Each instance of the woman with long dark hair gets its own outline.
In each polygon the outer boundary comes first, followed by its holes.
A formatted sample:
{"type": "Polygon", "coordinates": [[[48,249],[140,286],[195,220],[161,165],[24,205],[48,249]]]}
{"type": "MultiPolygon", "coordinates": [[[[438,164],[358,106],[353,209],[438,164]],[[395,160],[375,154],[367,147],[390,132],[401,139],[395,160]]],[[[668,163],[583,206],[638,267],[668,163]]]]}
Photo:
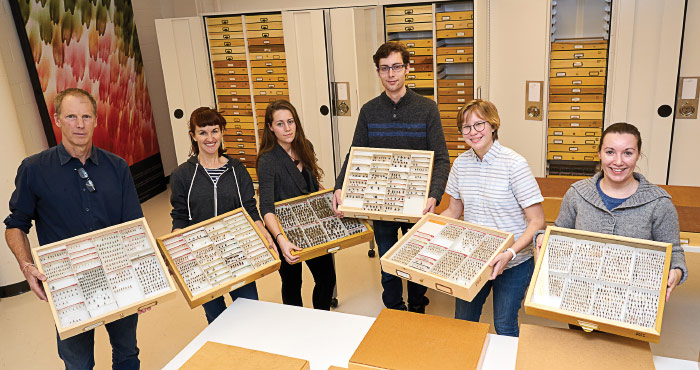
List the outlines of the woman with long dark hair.
{"type": "MultiPolygon", "coordinates": [[[[282,298],[284,304],[302,306],[301,288],[302,280],[302,267],[297,256],[291,255],[292,251],[302,250],[284,237],[280,229],[275,214],[275,202],[319,191],[319,182],[323,175],[311,143],[307,140],[296,110],[292,104],[284,99],[269,103],[265,116],[265,125],[262,136],[257,162],[257,169],[259,180],[259,190],[260,210],[266,225],[278,246],[283,258],[279,272],[282,280],[282,298]]],[[[330,310],[332,296],[336,278],[333,262],[331,255],[324,255],[305,261],[315,280],[313,292],[313,307],[317,309],[330,310]]]]}

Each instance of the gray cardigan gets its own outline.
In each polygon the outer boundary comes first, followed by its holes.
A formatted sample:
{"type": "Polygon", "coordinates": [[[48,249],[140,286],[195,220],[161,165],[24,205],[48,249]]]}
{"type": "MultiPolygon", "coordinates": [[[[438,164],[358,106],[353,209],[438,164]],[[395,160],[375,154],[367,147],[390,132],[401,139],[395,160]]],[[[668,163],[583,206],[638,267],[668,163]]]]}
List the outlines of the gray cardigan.
{"type": "MultiPolygon", "coordinates": [[[[611,211],[606,208],[598,192],[596,184],[602,174],[598,173],[591,178],[582,180],[572,184],[564,196],[555,225],[562,227],[650,240],[672,243],[673,247],[670,268],[679,268],[683,274],[679,284],[684,282],[688,275],[683,249],[680,245],[680,232],[677,212],[671,201],[671,197],[665,190],[649,182],[641,174],[633,173],[634,178],[639,181],[639,186],[636,192],[620,205],[611,211]]],[[[540,235],[542,230],[534,236],[540,235]]]]}

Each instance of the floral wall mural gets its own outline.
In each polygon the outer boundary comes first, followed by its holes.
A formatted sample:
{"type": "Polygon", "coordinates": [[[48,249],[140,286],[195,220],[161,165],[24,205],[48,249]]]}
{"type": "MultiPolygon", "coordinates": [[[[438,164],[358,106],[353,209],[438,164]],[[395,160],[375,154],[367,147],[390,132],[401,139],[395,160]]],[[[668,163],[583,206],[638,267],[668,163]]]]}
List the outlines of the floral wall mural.
{"type": "MultiPolygon", "coordinates": [[[[36,98],[43,117],[46,132],[50,145],[61,141],[61,132],[53,123],[54,108],[52,101],[57,93],[69,87],[79,87],[91,93],[97,100],[98,126],[95,131],[94,144],[125,158],[130,166],[158,154],[159,150],[149,96],[144,74],[143,63],[130,1],[122,0],[10,0],[15,14],[15,19],[23,44],[28,44],[30,50],[25,50],[28,67],[33,64],[35,71],[30,70],[34,84],[40,87],[44,99],[36,98]],[[20,27],[26,32],[23,36],[20,27]]],[[[158,165],[162,166],[158,155],[158,165]]]]}

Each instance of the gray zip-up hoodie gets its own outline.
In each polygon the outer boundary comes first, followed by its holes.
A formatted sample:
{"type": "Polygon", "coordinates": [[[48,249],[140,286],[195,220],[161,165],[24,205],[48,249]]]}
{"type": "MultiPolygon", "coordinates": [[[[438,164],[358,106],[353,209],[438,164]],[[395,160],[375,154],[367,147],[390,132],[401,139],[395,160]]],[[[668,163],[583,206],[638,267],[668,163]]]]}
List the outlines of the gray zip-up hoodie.
{"type": "Polygon", "coordinates": [[[252,180],[247,170],[239,160],[225,156],[228,160],[225,171],[219,178],[216,185],[203,167],[198,162],[197,156],[193,156],[173,171],[170,177],[171,193],[170,201],[173,208],[171,212],[173,229],[180,229],[241,207],[242,205],[254,221],[261,220],[259,214],[252,180]]]}

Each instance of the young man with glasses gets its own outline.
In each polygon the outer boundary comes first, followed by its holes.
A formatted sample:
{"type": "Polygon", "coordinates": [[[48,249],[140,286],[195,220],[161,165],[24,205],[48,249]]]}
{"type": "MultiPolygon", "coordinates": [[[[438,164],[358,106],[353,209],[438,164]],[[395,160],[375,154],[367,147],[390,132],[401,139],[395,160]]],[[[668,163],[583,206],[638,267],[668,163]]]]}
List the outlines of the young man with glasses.
{"type": "MultiPolygon", "coordinates": [[[[422,213],[433,212],[443,195],[450,166],[449,157],[446,146],[439,113],[436,103],[406,88],[405,80],[409,70],[409,54],[404,46],[396,42],[387,42],[379,47],[373,57],[378,76],[385,90],[382,94],[366,103],[360,111],[353,139],[352,146],[434,151],[434,162],[427,205],[422,213]]],[[[428,301],[424,294],[428,288],[408,281],[408,307],[403,300],[403,289],[401,279],[382,271],[383,303],[388,308],[424,313],[428,301]]],[[[381,256],[397,242],[399,229],[406,233],[414,224],[388,221],[374,221],[375,239],[381,256]]],[[[333,200],[334,210],[337,212],[349,154],[336,181],[333,200]]]]}
{"type": "MultiPolygon", "coordinates": [[[[129,168],[124,159],[93,145],[92,139],[97,120],[95,99],[86,91],[72,87],[60,93],[54,99],[54,122],[61,130],[61,141],[58,145],[24,159],[20,165],[15,180],[16,187],[10,199],[10,215],[5,219],[6,229],[5,235],[7,243],[17,260],[20,268],[35,295],[46,302],[47,298],[41,282],[46,280],[46,276],[40,273],[33,262],[27,235],[34,219],[40,246],[142,217],[140,204],[129,168]]],[[[112,345],[113,369],[138,369],[140,364],[136,342],[137,315],[134,314],[105,325],[112,345]]],[[[63,340],[57,334],[58,354],[65,364],[66,369],[85,369],[94,367],[94,329],[63,340]]]]}

